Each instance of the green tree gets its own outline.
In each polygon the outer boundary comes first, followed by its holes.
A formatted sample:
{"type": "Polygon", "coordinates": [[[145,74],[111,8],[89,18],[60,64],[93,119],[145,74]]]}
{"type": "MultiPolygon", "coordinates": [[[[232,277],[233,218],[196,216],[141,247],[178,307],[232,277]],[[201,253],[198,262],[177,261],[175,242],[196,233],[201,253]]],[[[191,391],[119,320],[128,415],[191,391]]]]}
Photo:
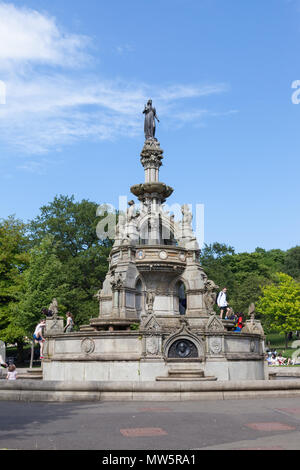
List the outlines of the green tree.
{"type": "Polygon", "coordinates": [[[228,291],[228,299],[230,304],[236,312],[246,312],[250,303],[256,302],[261,294],[261,286],[271,282],[274,278],[275,273],[279,270],[284,260],[285,254],[282,250],[273,250],[267,251],[261,248],[257,248],[254,253],[236,253],[233,247],[220,243],[213,243],[215,244],[205,246],[201,254],[201,263],[209,278],[213,280],[220,288],[227,287],[228,291]]]}
{"type": "Polygon", "coordinates": [[[282,264],[282,271],[289,275],[296,279],[300,280],[300,246],[297,246],[290,249],[286,252],[284,260],[282,264]]]}
{"type": "MultiPolygon", "coordinates": [[[[31,239],[34,247],[39,247],[46,237],[51,237],[52,253],[61,264],[60,269],[64,279],[63,284],[64,288],[57,297],[64,309],[70,310],[75,315],[75,322],[77,326],[89,322],[90,317],[98,317],[98,306],[94,296],[100,288],[108,269],[108,257],[113,243],[111,239],[99,240],[96,230],[97,224],[108,215],[106,210],[100,211],[96,203],[85,200],[76,203],[74,197],[60,196],[55,198],[53,202],[41,208],[40,214],[30,225],[31,239]],[[96,214],[102,213],[100,217],[96,214]]],[[[46,306],[41,303],[40,308],[46,306]]],[[[53,292],[52,298],[55,297],[53,292]]]]}
{"type": "Polygon", "coordinates": [[[16,324],[15,309],[19,302],[24,288],[24,274],[28,268],[30,259],[28,251],[29,247],[29,241],[26,232],[26,225],[21,221],[12,216],[8,218],[0,221],[0,336],[1,340],[11,343],[17,343],[19,354],[22,354],[24,338],[24,329],[22,324],[16,324]]]}
{"type": "Polygon", "coordinates": [[[57,256],[55,252],[55,245],[53,242],[53,237],[49,236],[42,240],[39,246],[33,248],[30,252],[30,265],[24,274],[23,278],[23,290],[21,298],[18,304],[14,307],[15,319],[15,323],[20,327],[22,326],[27,336],[31,337],[35,327],[41,318],[41,309],[48,307],[53,298],[57,298],[64,313],[65,309],[62,299],[66,290],[68,289],[68,285],[62,263],[57,256]]]}
{"type": "Polygon", "coordinates": [[[266,325],[272,330],[285,333],[286,337],[288,332],[298,330],[300,329],[300,283],[295,280],[290,276],[284,273],[277,273],[276,277],[276,281],[268,285],[262,286],[262,295],[256,305],[256,309],[262,316],[266,318],[266,325]]]}

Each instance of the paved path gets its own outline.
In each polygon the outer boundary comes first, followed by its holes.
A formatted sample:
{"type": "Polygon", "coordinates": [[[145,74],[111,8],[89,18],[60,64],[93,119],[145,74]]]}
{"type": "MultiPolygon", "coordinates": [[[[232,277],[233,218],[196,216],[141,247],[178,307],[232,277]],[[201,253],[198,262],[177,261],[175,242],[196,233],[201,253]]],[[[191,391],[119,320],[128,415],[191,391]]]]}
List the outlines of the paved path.
{"type": "Polygon", "coordinates": [[[300,398],[270,398],[265,399],[189,402],[148,403],[143,402],[119,403],[40,403],[0,402],[0,449],[49,450],[109,450],[144,450],[247,449],[278,449],[300,450],[300,398]]]}

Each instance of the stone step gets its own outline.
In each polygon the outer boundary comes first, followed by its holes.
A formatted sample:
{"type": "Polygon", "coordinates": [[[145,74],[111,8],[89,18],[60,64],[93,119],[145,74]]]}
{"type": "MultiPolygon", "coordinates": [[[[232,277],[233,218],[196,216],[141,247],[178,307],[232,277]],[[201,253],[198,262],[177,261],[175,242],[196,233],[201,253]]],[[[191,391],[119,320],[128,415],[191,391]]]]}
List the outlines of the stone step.
{"type": "Polygon", "coordinates": [[[42,368],[33,368],[31,369],[27,369],[26,373],[30,374],[31,375],[42,375],[42,368]]]}
{"type": "Polygon", "coordinates": [[[196,377],[192,378],[186,377],[171,377],[165,376],[167,377],[156,377],[156,381],[165,381],[172,382],[170,381],[177,382],[190,382],[209,381],[215,381],[218,379],[217,378],[213,376],[211,377],[196,377]]]}
{"type": "Polygon", "coordinates": [[[43,379],[43,375],[42,368],[31,368],[33,369],[27,368],[29,369],[21,368],[17,368],[17,371],[18,379],[31,380],[41,380],[43,379]]]}
{"type": "Polygon", "coordinates": [[[42,373],[41,375],[33,374],[18,374],[17,378],[22,380],[42,380],[43,378],[42,373]]]}
{"type": "Polygon", "coordinates": [[[170,377],[195,378],[200,378],[204,377],[204,371],[202,370],[196,369],[198,370],[180,369],[172,369],[168,371],[168,373],[170,377]]]}

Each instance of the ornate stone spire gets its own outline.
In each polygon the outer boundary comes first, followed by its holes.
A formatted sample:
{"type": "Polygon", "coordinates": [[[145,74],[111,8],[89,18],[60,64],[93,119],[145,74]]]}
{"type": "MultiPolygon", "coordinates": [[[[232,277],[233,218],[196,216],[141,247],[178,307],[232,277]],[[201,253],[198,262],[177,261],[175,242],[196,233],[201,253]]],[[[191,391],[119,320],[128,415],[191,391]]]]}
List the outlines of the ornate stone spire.
{"type": "Polygon", "coordinates": [[[159,182],[159,170],[162,165],[163,156],[163,152],[157,139],[146,139],[141,155],[141,163],[144,168],[145,174],[145,183],[132,186],[131,191],[139,200],[147,205],[153,203],[160,205],[173,193],[173,188],[172,188],[164,183],[159,182]]]}

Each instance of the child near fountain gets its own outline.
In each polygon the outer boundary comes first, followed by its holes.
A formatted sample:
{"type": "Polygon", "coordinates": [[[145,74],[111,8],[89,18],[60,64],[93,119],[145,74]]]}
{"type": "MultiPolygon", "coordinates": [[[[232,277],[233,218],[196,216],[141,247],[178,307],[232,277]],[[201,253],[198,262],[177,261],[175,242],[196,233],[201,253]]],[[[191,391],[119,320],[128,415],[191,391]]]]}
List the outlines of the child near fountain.
{"type": "Polygon", "coordinates": [[[8,368],[7,376],[7,380],[15,380],[17,379],[17,375],[16,366],[14,364],[10,364],[8,368]]]}

